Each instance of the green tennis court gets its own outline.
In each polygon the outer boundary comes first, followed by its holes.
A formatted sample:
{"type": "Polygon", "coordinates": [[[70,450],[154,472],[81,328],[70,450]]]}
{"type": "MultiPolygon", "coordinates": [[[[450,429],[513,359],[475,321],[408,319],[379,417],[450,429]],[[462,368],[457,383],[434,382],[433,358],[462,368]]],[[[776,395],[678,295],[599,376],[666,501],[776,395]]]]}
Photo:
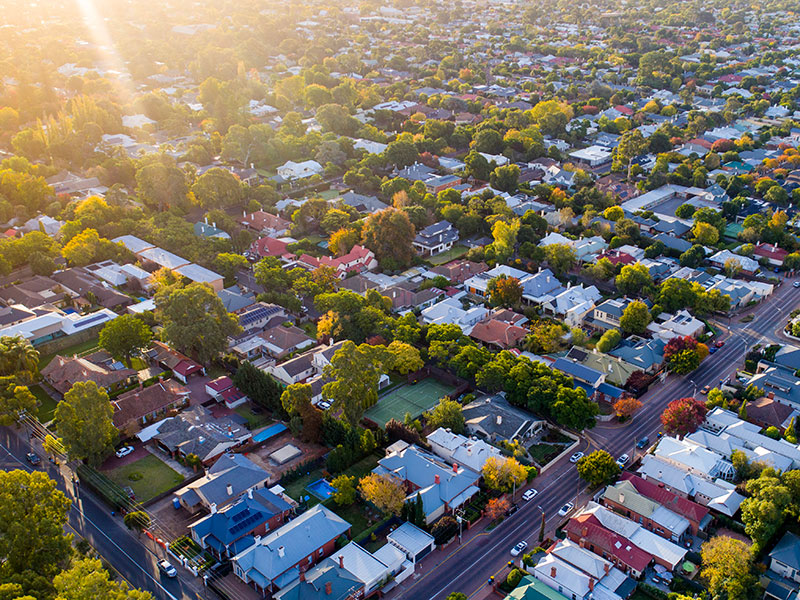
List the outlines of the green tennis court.
{"type": "Polygon", "coordinates": [[[406,413],[410,413],[415,418],[436,405],[441,398],[452,393],[455,388],[430,377],[413,384],[402,385],[379,398],[377,404],[367,410],[364,416],[382,427],[391,419],[402,421],[406,413]]]}

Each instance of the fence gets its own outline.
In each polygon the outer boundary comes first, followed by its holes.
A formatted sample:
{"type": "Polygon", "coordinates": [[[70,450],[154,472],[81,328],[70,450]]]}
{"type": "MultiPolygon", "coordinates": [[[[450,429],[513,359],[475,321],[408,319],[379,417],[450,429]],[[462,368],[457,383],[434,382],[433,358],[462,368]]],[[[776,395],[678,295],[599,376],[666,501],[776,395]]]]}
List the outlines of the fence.
{"type": "Polygon", "coordinates": [[[408,383],[413,384],[429,377],[433,377],[446,383],[456,388],[451,394],[453,399],[471,390],[472,386],[469,382],[453,374],[448,371],[435,366],[429,365],[415,372],[408,374],[408,383]]]}

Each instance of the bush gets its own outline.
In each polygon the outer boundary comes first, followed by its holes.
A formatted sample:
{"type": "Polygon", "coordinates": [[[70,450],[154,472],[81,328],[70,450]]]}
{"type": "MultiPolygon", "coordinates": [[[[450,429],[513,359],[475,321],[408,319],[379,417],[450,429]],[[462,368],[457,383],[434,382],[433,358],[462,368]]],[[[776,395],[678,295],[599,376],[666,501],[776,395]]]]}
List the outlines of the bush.
{"type": "Polygon", "coordinates": [[[458,525],[455,519],[451,516],[445,515],[438,520],[432,527],[431,532],[435,539],[435,543],[437,546],[445,543],[458,533],[458,525]]]}
{"type": "Polygon", "coordinates": [[[523,576],[523,574],[517,567],[509,573],[507,577],[506,582],[510,590],[516,588],[523,576]]]}

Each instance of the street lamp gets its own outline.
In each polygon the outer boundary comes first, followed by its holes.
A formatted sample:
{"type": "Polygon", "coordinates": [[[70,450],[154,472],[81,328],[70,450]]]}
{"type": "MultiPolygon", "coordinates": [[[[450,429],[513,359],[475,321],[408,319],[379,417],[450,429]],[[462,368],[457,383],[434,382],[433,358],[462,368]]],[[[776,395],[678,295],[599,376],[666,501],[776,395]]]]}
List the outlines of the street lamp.
{"type": "Polygon", "coordinates": [[[696,396],[697,394],[697,385],[693,380],[689,380],[688,383],[690,383],[693,387],[693,396],[696,396]]]}

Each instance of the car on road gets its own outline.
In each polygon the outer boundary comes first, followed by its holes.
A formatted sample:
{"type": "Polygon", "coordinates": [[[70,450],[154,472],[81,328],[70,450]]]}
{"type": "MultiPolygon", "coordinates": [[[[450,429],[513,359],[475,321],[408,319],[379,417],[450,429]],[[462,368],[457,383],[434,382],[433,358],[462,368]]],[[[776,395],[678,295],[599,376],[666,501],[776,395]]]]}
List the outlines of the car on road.
{"type": "Polygon", "coordinates": [[[534,489],[529,489],[522,496],[523,500],[528,501],[534,498],[538,493],[538,491],[534,489]]]}
{"type": "Polygon", "coordinates": [[[719,349],[714,346],[713,346],[709,348],[709,354],[713,354],[719,349]]]}
{"type": "Polygon", "coordinates": [[[622,454],[616,461],[617,465],[623,470],[625,466],[629,460],[629,456],[626,454],[622,454]]]}
{"type": "Polygon", "coordinates": [[[792,284],[794,288],[800,288],[800,281],[796,281],[792,284]]]}
{"type": "Polygon", "coordinates": [[[649,444],[650,443],[649,439],[650,438],[646,436],[642,438],[636,444],[637,448],[642,449],[646,448],[649,444]]]}
{"type": "Polygon", "coordinates": [[[528,543],[526,541],[522,541],[518,543],[511,549],[510,554],[513,556],[517,556],[521,553],[528,547],[528,543]]]}
{"type": "Polygon", "coordinates": [[[158,567],[160,571],[170,578],[174,578],[177,577],[177,571],[171,563],[166,560],[160,560],[158,563],[158,567]]]}
{"type": "Polygon", "coordinates": [[[27,460],[30,464],[35,466],[40,464],[41,460],[39,456],[34,453],[30,452],[32,453],[27,453],[26,458],[27,460]]]}
{"type": "Polygon", "coordinates": [[[725,342],[723,341],[717,341],[714,345],[714,347],[718,348],[722,348],[724,346],[725,342]]]}
{"type": "Polygon", "coordinates": [[[711,387],[710,385],[706,385],[701,389],[700,393],[706,396],[711,389],[711,387]]]}
{"type": "Polygon", "coordinates": [[[115,454],[117,458],[122,458],[130,454],[135,450],[132,446],[125,446],[117,450],[115,454]]]}
{"type": "Polygon", "coordinates": [[[580,452],[575,452],[569,459],[571,463],[577,463],[580,459],[584,457],[584,453],[579,451],[580,452]]]}
{"type": "Polygon", "coordinates": [[[562,508],[558,511],[558,515],[562,517],[566,516],[574,507],[574,503],[570,502],[568,502],[568,503],[561,507],[562,508]]]}

